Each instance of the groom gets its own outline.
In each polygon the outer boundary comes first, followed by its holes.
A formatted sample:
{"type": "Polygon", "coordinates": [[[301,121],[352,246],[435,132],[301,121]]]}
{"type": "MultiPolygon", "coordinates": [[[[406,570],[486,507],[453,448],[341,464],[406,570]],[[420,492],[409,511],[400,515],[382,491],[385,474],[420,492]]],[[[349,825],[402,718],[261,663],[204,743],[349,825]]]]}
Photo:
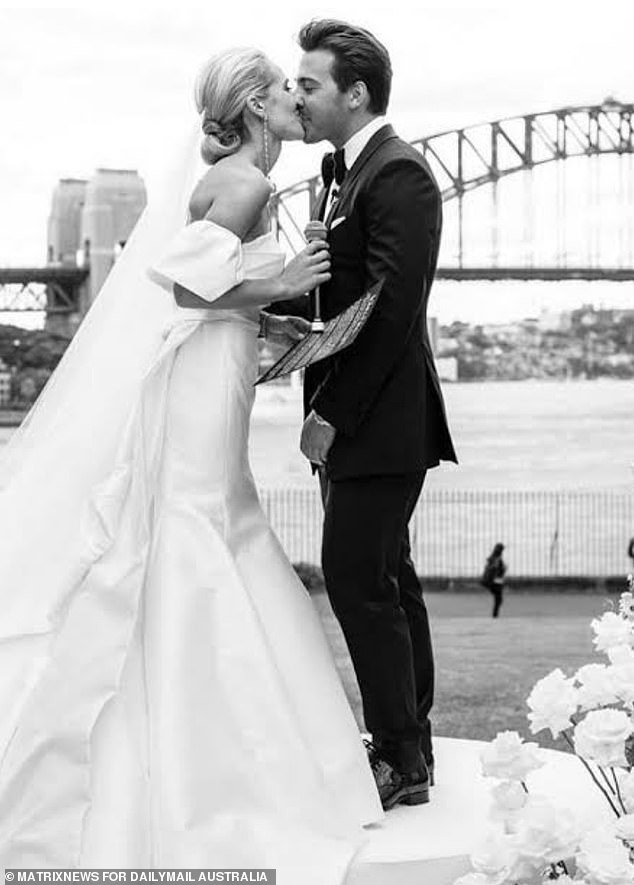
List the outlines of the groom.
{"type": "Polygon", "coordinates": [[[380,280],[383,286],[371,317],[350,348],[306,368],[304,387],[306,415],[301,441],[302,452],[319,470],[325,509],[322,558],[327,591],[347,642],[361,692],[366,726],[373,736],[368,752],[384,807],[427,802],[433,760],[429,714],[433,699],[434,666],[427,612],[410,552],[408,525],[428,470],[442,459],[456,461],[426,327],[426,306],[436,266],[441,230],[441,197],[430,169],[418,151],[400,139],[385,118],[392,78],[389,54],[370,32],[336,20],[311,21],[299,34],[302,55],[297,82],[297,101],[307,144],[327,140],[337,149],[323,159],[324,188],[313,215],[328,225],[333,278],[321,288],[322,314],[325,320],[341,312],[380,280]]]}

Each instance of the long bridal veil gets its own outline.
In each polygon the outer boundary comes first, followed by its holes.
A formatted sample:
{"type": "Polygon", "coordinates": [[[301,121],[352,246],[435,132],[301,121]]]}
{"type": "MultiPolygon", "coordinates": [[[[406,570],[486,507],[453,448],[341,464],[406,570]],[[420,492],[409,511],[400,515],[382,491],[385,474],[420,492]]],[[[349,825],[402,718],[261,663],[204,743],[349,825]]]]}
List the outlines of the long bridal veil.
{"type": "Polygon", "coordinates": [[[16,680],[28,680],[71,593],[90,564],[91,554],[81,529],[91,492],[112,470],[122,434],[146,372],[162,342],[163,332],[176,308],[170,295],[147,277],[147,267],[185,221],[188,199],[201,166],[198,150],[200,134],[198,129],[187,136],[163,182],[150,191],[148,204],[123,251],[64,356],[21,428],[14,435],[0,460],[0,708],[3,712],[3,725],[0,729],[0,759],[9,734],[11,718],[4,702],[16,680]]]}

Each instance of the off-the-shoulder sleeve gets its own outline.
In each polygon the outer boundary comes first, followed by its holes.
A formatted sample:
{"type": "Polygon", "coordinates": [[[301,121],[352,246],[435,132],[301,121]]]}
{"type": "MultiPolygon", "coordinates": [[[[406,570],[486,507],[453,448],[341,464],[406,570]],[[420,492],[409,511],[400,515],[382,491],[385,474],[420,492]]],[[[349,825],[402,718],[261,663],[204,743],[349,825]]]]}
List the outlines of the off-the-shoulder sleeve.
{"type": "Polygon", "coordinates": [[[148,270],[149,276],[160,285],[171,290],[176,282],[210,303],[244,280],[242,245],[240,239],[228,229],[209,221],[202,220],[191,223],[179,231],[160,258],[148,270]]]}

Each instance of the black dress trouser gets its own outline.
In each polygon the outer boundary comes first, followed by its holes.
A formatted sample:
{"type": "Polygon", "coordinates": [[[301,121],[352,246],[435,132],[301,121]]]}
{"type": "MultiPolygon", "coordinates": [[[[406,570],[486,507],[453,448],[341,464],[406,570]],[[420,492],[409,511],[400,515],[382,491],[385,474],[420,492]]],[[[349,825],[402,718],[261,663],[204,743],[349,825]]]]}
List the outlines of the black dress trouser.
{"type": "Polygon", "coordinates": [[[432,759],[431,728],[428,716],[433,702],[434,682],[434,664],[428,617],[421,587],[411,557],[408,525],[424,482],[425,471],[407,474],[364,477],[329,481],[320,473],[325,511],[322,556],[324,576],[331,604],[346,640],[361,692],[365,724],[375,743],[383,748],[401,770],[413,770],[419,767],[421,750],[428,763],[432,759]]]}

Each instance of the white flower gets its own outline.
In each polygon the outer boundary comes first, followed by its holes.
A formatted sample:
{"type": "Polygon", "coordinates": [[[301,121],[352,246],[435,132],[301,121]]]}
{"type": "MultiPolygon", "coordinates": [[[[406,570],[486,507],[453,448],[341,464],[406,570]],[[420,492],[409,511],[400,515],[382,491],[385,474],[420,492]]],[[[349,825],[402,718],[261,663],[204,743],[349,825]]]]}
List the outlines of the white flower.
{"type": "Polygon", "coordinates": [[[578,755],[593,761],[602,766],[626,766],[625,754],[625,740],[632,732],[633,728],[631,720],[624,711],[611,709],[589,711],[584,719],[575,727],[574,734],[575,749],[578,755]]]}
{"type": "Polygon", "coordinates": [[[606,651],[617,646],[623,645],[627,646],[631,643],[632,635],[632,625],[630,621],[613,612],[606,612],[601,618],[592,620],[591,626],[595,634],[593,641],[597,651],[606,651]]]}
{"type": "Polygon", "coordinates": [[[634,705],[634,660],[631,664],[610,667],[610,675],[618,700],[629,706],[634,705]]]}
{"type": "Polygon", "coordinates": [[[628,705],[634,705],[634,653],[630,647],[624,646],[618,646],[609,650],[608,653],[612,666],[608,668],[608,675],[616,695],[619,700],[628,705]]]}
{"type": "Polygon", "coordinates": [[[540,797],[539,799],[532,798],[523,810],[518,819],[515,845],[521,861],[525,861],[537,870],[548,864],[572,858],[578,846],[581,833],[575,819],[569,810],[563,811],[540,797]]]}
{"type": "Polygon", "coordinates": [[[516,828],[516,823],[519,812],[527,803],[529,797],[519,781],[502,781],[494,786],[491,791],[493,800],[490,812],[490,816],[492,820],[503,823],[510,832],[516,828]]]}
{"type": "Polygon", "coordinates": [[[504,780],[523,781],[529,772],[535,770],[545,764],[537,755],[538,746],[534,743],[524,743],[517,732],[511,731],[506,731],[497,734],[495,739],[485,747],[481,754],[482,772],[484,776],[496,777],[504,780]]]}
{"type": "Polygon", "coordinates": [[[519,781],[502,781],[494,786],[491,791],[495,805],[501,809],[509,811],[516,811],[524,807],[528,800],[528,795],[519,781]]]}
{"type": "Polygon", "coordinates": [[[591,832],[582,840],[577,858],[577,869],[583,873],[589,885],[632,885],[634,881],[634,866],[629,862],[629,849],[608,830],[604,829],[591,832]]]}
{"type": "Polygon", "coordinates": [[[619,785],[622,798],[628,813],[634,812],[634,770],[621,774],[619,771],[616,776],[619,777],[619,785]]]}
{"type": "Polygon", "coordinates": [[[531,731],[534,734],[546,728],[550,728],[553,738],[557,737],[559,733],[570,725],[570,717],[576,712],[578,704],[578,690],[574,687],[573,680],[567,679],[561,669],[557,668],[548,675],[536,683],[527,700],[528,706],[532,709],[528,715],[531,731]]]}
{"type": "Polygon", "coordinates": [[[634,705],[634,652],[629,646],[618,646],[609,649],[607,653],[613,667],[608,668],[609,672],[609,676],[618,699],[624,703],[630,705],[634,705]]]}
{"type": "Polygon", "coordinates": [[[630,842],[630,841],[634,841],[634,814],[630,813],[622,816],[614,823],[614,831],[617,838],[630,842]]]}
{"type": "MultiPolygon", "coordinates": [[[[622,617],[626,618],[629,620],[634,620],[634,594],[629,591],[621,593],[619,604],[619,611],[622,617]]],[[[628,576],[628,578],[632,576],[628,576]]]]}
{"type": "Polygon", "coordinates": [[[470,872],[455,880],[454,885],[491,885],[491,879],[482,873],[474,872],[470,872]]]}
{"type": "Polygon", "coordinates": [[[597,707],[610,705],[616,703],[619,699],[615,691],[613,677],[613,670],[606,665],[596,663],[582,666],[573,677],[575,682],[579,684],[577,699],[581,710],[589,710],[597,707]]]}
{"type": "MultiPolygon", "coordinates": [[[[569,875],[563,874],[556,877],[556,885],[585,885],[585,880],[577,878],[575,879],[571,878],[569,875]]],[[[549,882],[553,880],[548,879],[544,879],[545,883],[547,881],[549,882]]]]}
{"type": "Polygon", "coordinates": [[[611,663],[616,666],[625,666],[634,662],[634,652],[631,647],[622,645],[607,650],[607,655],[611,663]]]}
{"type": "Polygon", "coordinates": [[[500,885],[507,881],[513,881],[517,878],[516,869],[518,857],[511,837],[495,830],[489,832],[481,844],[475,849],[470,858],[475,871],[486,876],[492,885],[500,885]]]}

